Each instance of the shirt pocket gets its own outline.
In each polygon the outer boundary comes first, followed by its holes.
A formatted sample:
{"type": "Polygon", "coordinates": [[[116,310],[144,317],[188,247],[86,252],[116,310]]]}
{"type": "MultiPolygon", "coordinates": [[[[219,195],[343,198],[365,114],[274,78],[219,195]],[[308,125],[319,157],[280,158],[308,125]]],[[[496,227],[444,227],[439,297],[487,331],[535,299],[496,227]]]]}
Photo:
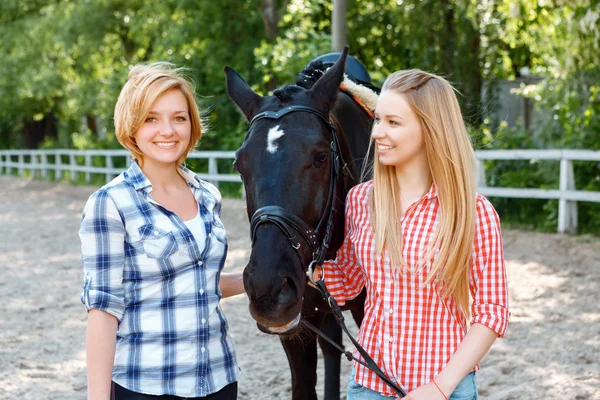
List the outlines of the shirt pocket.
{"type": "Polygon", "coordinates": [[[222,222],[219,217],[215,213],[213,216],[212,231],[212,235],[220,242],[224,244],[227,244],[227,240],[226,231],[222,222]]]}
{"type": "Polygon", "coordinates": [[[139,232],[144,250],[144,251],[149,258],[156,259],[164,259],[174,254],[178,249],[178,245],[173,232],[167,231],[152,224],[147,224],[139,227],[139,232]]]}

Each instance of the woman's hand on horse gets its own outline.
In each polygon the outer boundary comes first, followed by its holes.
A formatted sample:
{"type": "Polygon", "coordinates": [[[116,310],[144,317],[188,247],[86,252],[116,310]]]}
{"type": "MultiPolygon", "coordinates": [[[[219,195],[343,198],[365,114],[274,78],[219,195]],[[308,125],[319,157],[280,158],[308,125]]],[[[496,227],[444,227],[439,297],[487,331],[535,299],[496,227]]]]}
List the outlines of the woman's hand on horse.
{"type": "Polygon", "coordinates": [[[313,281],[315,281],[315,282],[321,279],[323,275],[323,269],[320,265],[316,265],[313,271],[313,281]]]}
{"type": "Polygon", "coordinates": [[[323,270],[321,266],[317,265],[315,265],[315,266],[312,273],[312,281],[310,281],[309,280],[308,285],[314,288],[316,288],[316,286],[311,282],[316,282],[321,279],[321,278],[323,275],[323,270]]]}

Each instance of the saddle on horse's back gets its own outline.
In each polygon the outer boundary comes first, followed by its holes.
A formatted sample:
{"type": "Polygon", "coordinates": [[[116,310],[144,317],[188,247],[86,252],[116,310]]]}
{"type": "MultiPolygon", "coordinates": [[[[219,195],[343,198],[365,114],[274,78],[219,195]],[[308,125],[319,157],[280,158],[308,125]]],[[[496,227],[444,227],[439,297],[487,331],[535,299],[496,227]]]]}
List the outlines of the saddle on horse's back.
{"type": "MultiPolygon", "coordinates": [[[[361,62],[353,56],[349,55],[348,54],[345,66],[345,73],[351,80],[360,85],[367,87],[372,90],[377,94],[380,94],[380,89],[372,84],[370,75],[367,70],[361,62]]],[[[320,62],[327,68],[334,65],[341,55],[339,52],[333,52],[318,57],[311,61],[308,65],[310,65],[316,62],[320,62]]]]}

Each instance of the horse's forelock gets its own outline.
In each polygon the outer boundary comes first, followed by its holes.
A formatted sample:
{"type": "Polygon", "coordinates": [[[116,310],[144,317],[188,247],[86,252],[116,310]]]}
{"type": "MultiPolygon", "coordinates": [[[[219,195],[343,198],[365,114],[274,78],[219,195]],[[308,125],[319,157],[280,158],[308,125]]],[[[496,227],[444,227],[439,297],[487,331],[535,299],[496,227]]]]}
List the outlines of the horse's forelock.
{"type": "Polygon", "coordinates": [[[297,85],[288,85],[277,89],[273,91],[273,96],[277,98],[280,102],[284,103],[292,101],[294,99],[294,95],[303,90],[297,85]]]}

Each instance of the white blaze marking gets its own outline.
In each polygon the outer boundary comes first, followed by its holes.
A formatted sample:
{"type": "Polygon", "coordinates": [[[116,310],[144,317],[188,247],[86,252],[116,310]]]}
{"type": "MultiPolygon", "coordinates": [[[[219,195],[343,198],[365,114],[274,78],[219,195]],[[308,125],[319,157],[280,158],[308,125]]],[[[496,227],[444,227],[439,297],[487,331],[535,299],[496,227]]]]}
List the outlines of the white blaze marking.
{"type": "Polygon", "coordinates": [[[277,125],[269,130],[267,140],[267,151],[273,154],[277,151],[278,147],[278,145],[274,143],[278,139],[283,136],[285,132],[281,130],[279,125],[277,125]]]}

